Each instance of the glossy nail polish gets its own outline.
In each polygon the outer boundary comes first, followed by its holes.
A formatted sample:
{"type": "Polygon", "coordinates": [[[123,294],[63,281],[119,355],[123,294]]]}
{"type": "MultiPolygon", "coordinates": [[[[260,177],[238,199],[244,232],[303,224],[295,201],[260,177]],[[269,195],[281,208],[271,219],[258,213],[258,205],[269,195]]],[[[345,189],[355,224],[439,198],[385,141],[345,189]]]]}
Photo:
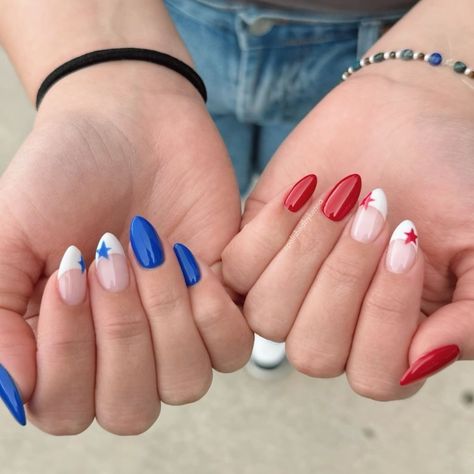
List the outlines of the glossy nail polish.
{"type": "Polygon", "coordinates": [[[284,206],[291,212],[296,212],[302,208],[306,202],[310,199],[314,192],[316,188],[317,182],[317,177],[313,174],[309,174],[298,181],[293,187],[288,194],[284,202],[284,206]]]}
{"type": "Polygon", "coordinates": [[[162,243],[155,229],[150,222],[141,216],[137,215],[132,220],[130,226],[130,240],[133,251],[138,262],[142,267],[150,269],[157,267],[164,262],[164,253],[162,243]]]}
{"type": "Polygon", "coordinates": [[[416,229],[412,221],[408,220],[403,220],[394,231],[391,237],[386,257],[386,266],[389,271],[395,273],[405,273],[411,268],[415,261],[418,248],[418,237],[416,229]]]}
{"type": "Polygon", "coordinates": [[[368,243],[374,241],[379,234],[383,227],[387,216],[387,202],[385,194],[382,189],[378,188],[372,191],[361,201],[353,222],[351,229],[351,235],[354,240],[364,243],[368,243]]]}
{"type": "Polygon", "coordinates": [[[461,351],[457,345],[452,344],[437,348],[425,354],[419,358],[413,363],[400,380],[400,385],[406,385],[427,377],[439,371],[458,359],[461,351]]]}
{"type": "Polygon", "coordinates": [[[63,255],[57,274],[59,291],[63,301],[69,305],[75,305],[80,303],[84,300],[86,293],[86,267],[83,256],[78,248],[71,244],[63,255]]]}
{"type": "Polygon", "coordinates": [[[21,398],[20,393],[13,379],[4,366],[0,364],[0,396],[10,412],[20,425],[26,425],[26,417],[23,402],[21,398]]]}
{"type": "Polygon", "coordinates": [[[119,240],[111,233],[107,232],[101,238],[98,244],[96,252],[95,264],[97,271],[98,280],[103,288],[112,292],[118,292],[124,290],[129,285],[129,274],[126,257],[122,246],[119,240]]]}
{"type": "Polygon", "coordinates": [[[192,286],[200,281],[201,275],[199,267],[191,251],[184,245],[180,243],[176,243],[173,248],[176,255],[179,263],[187,286],[192,286]]]}
{"type": "Polygon", "coordinates": [[[361,177],[357,174],[353,174],[346,177],[337,183],[325,199],[321,207],[322,211],[326,217],[334,221],[339,221],[345,218],[356,204],[360,194],[361,188],[361,177]]]}

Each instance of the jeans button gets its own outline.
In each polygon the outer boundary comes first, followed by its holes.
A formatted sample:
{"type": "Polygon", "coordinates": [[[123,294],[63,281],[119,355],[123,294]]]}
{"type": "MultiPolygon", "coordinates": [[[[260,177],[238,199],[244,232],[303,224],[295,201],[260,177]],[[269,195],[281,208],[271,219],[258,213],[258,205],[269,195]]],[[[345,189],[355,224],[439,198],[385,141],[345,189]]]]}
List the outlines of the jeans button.
{"type": "Polygon", "coordinates": [[[259,18],[254,21],[250,23],[249,22],[248,30],[251,34],[257,36],[261,36],[269,32],[272,28],[274,24],[273,20],[263,18],[259,18]]]}

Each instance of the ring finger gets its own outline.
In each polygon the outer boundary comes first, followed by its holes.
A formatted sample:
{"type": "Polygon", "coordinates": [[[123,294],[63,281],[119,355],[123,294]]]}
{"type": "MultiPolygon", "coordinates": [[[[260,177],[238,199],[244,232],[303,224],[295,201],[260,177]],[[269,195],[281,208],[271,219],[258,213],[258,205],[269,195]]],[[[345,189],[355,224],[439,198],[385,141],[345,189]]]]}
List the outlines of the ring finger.
{"type": "Polygon", "coordinates": [[[388,239],[386,220],[387,207],[385,193],[380,189],[374,189],[363,199],[354,218],[349,222],[339,240],[319,271],[307,295],[286,341],[286,348],[289,361],[301,372],[314,377],[334,377],[343,373],[349,353],[353,335],[362,302],[388,239]]]}

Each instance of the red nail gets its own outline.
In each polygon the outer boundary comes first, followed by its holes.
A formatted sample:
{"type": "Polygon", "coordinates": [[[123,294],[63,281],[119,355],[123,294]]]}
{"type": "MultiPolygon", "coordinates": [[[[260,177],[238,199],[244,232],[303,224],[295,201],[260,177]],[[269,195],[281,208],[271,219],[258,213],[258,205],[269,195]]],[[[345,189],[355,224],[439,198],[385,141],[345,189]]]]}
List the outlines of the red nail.
{"type": "Polygon", "coordinates": [[[448,345],[437,348],[425,354],[416,360],[404,374],[400,381],[400,385],[407,385],[421,379],[429,376],[440,370],[456,360],[459,356],[460,350],[458,346],[453,344],[454,345],[448,345]]]}
{"type": "Polygon", "coordinates": [[[296,212],[302,208],[304,204],[308,201],[313,194],[316,188],[317,182],[317,177],[313,174],[309,174],[298,181],[293,187],[290,191],[286,198],[284,202],[285,207],[292,212],[296,212]]]}
{"type": "Polygon", "coordinates": [[[326,198],[321,208],[326,217],[334,221],[340,221],[348,214],[357,202],[361,191],[361,177],[357,174],[353,174],[346,177],[337,183],[326,198]]]}

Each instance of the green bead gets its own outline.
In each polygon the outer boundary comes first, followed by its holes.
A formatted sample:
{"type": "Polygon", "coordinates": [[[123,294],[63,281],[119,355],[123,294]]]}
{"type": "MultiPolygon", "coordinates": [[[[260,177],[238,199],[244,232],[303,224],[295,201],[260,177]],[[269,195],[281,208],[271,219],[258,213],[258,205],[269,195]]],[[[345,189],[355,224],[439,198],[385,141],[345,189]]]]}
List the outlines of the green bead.
{"type": "Polygon", "coordinates": [[[361,69],[360,61],[355,61],[352,65],[353,71],[357,71],[357,70],[361,69]]]}
{"type": "Polygon", "coordinates": [[[463,62],[459,61],[458,61],[454,64],[453,68],[455,72],[460,73],[464,73],[467,67],[463,62]]]}
{"type": "Polygon", "coordinates": [[[401,59],[404,60],[409,60],[413,59],[414,53],[414,51],[410,49],[404,49],[401,53],[401,59]]]}
{"type": "Polygon", "coordinates": [[[382,62],[384,59],[384,53],[382,52],[380,52],[374,55],[374,61],[375,63],[382,62]]]}

